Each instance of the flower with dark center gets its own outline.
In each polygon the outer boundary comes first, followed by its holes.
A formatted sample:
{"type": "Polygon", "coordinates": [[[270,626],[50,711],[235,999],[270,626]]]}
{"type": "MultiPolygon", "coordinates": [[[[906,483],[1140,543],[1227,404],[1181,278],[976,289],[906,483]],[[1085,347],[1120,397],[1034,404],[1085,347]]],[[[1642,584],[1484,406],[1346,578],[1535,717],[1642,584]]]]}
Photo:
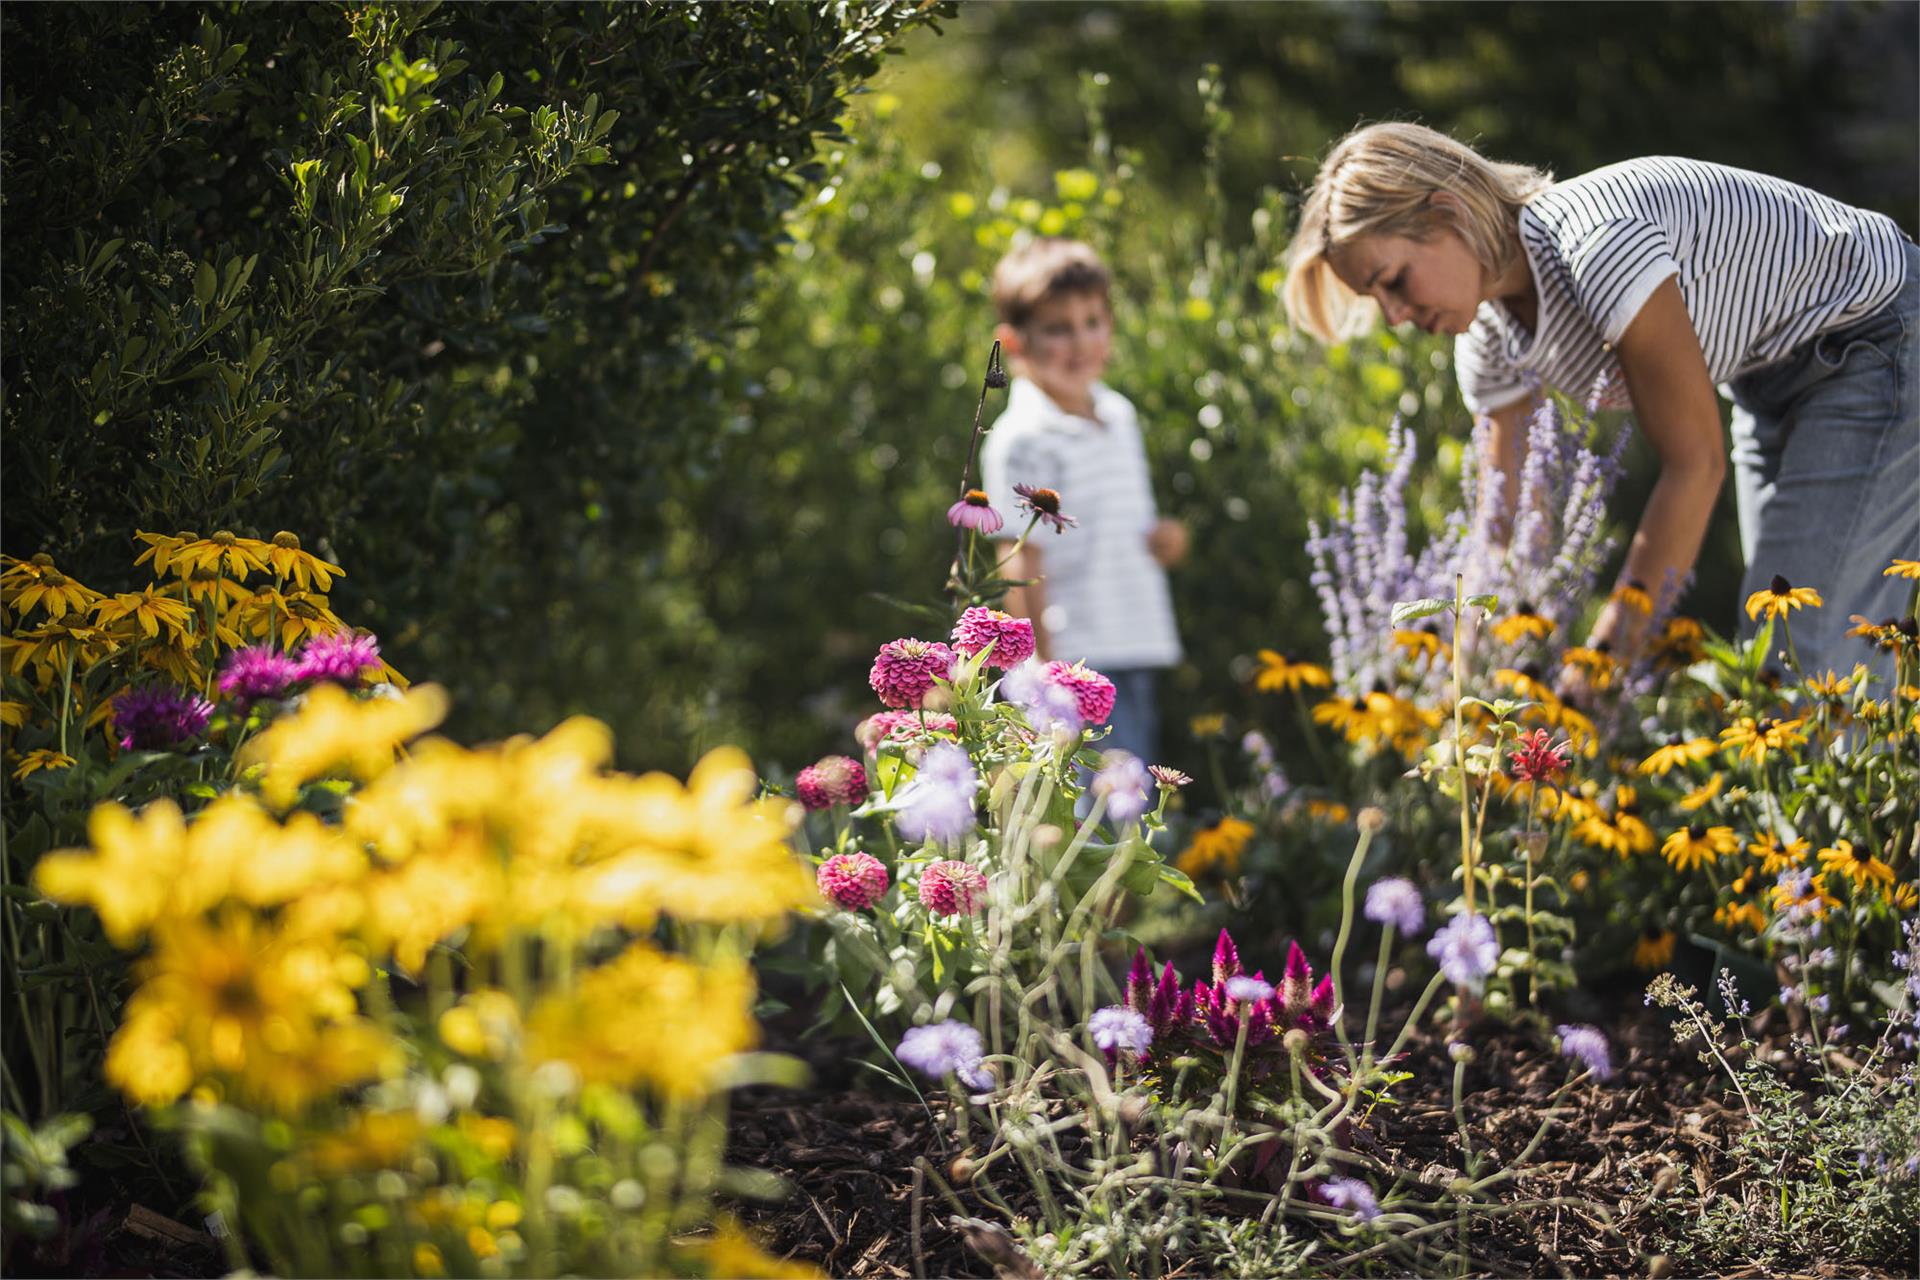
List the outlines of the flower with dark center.
{"type": "Polygon", "coordinates": [[[1003,528],[1004,520],[998,511],[991,506],[987,494],[980,489],[970,489],[948,509],[947,518],[950,525],[984,534],[991,534],[1003,528]]]}
{"type": "Polygon", "coordinates": [[[1785,577],[1775,574],[1769,587],[1753,593],[1747,599],[1745,607],[1750,619],[1757,620],[1764,611],[1770,618],[1784,616],[1794,609],[1805,607],[1822,607],[1823,601],[1819,593],[1811,587],[1793,587],[1785,577]]]}
{"type": "Polygon", "coordinates": [[[1738,839],[1730,826],[1707,826],[1699,822],[1671,832],[1662,845],[1661,854],[1678,870],[1686,872],[1714,863],[1720,856],[1734,854],[1740,848],[1738,839]]]}
{"type": "Polygon", "coordinates": [[[1018,496],[1021,509],[1032,512],[1036,521],[1043,521],[1051,525],[1058,534],[1070,526],[1077,527],[1079,521],[1062,513],[1060,494],[1054,489],[1016,484],[1013,489],[1018,496]]]}

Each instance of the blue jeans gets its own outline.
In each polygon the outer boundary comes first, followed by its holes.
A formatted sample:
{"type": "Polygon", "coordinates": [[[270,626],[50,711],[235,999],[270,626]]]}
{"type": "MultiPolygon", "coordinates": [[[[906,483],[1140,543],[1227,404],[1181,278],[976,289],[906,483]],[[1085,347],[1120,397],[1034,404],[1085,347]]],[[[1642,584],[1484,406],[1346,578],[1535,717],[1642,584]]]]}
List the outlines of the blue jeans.
{"type": "MultiPolygon", "coordinates": [[[[1112,731],[1097,745],[1101,751],[1124,750],[1149,765],[1158,763],[1159,734],[1157,701],[1155,696],[1156,668],[1131,668],[1101,671],[1115,684],[1116,698],[1107,722],[1112,731]]],[[[1083,819],[1092,807],[1091,792],[1082,795],[1076,807],[1076,814],[1083,819]]],[[[1092,771],[1081,767],[1080,780],[1084,787],[1091,783],[1092,771]]],[[[1155,798],[1150,790],[1149,802],[1155,798]]]]}
{"type": "MultiPolygon", "coordinates": [[[[1882,574],[1894,558],[1920,557],[1920,388],[1920,246],[1908,243],[1906,283],[1892,300],[1870,316],[1811,340],[1785,358],[1733,380],[1732,450],[1742,545],[1748,563],[1740,599],[1768,586],[1776,575],[1820,591],[1825,607],[1791,613],[1793,647],[1809,676],[1833,669],[1844,676],[1856,662],[1865,662],[1884,679],[1892,677],[1892,657],[1846,635],[1852,613],[1878,622],[1905,612],[1913,584],[1882,574]]],[[[1758,629],[1742,613],[1745,634],[1758,629]]],[[[1784,638],[1776,628],[1775,647],[1784,649],[1784,638]]]]}

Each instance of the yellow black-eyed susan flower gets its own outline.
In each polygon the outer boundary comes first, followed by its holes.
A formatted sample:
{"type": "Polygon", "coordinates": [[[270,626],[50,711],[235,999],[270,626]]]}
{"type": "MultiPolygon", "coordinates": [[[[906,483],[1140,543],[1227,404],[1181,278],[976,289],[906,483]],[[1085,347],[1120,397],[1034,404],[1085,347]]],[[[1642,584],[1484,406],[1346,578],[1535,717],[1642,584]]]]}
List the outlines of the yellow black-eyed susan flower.
{"type": "Polygon", "coordinates": [[[1636,941],[1632,955],[1632,961],[1637,968],[1651,971],[1665,968],[1672,962],[1677,936],[1670,930],[1653,926],[1647,926],[1636,941]]]}
{"type": "Polygon", "coordinates": [[[1694,812],[1705,806],[1721,791],[1723,776],[1719,771],[1715,771],[1707,782],[1689,792],[1679,800],[1678,807],[1685,812],[1694,812]]]}
{"type": "Polygon", "coordinates": [[[0,701],[0,725],[11,728],[18,728],[24,726],[30,709],[26,703],[12,700],[0,701]]]}
{"type": "MultiPolygon", "coordinates": [[[[200,534],[192,531],[182,531],[174,535],[168,535],[144,531],[136,531],[135,540],[148,544],[135,560],[135,566],[151,562],[154,577],[164,577],[173,566],[173,561],[181,547],[200,541],[200,534]]],[[[177,576],[185,577],[188,570],[174,570],[177,576]]]]}
{"type": "Polygon", "coordinates": [[[1818,852],[1817,857],[1823,871],[1842,874],[1857,886],[1864,889],[1875,883],[1890,887],[1896,879],[1892,868],[1866,848],[1845,839],[1836,839],[1831,847],[1823,847],[1818,852]]]}
{"type": "Polygon", "coordinates": [[[1603,690],[1612,686],[1619,667],[1618,660],[1613,657],[1608,642],[1602,641],[1592,646],[1573,646],[1564,651],[1562,658],[1566,665],[1582,672],[1595,690],[1603,690]]]}
{"type": "Polygon", "coordinates": [[[1440,656],[1445,650],[1436,627],[1429,623],[1417,629],[1396,629],[1392,634],[1392,643],[1407,654],[1409,659],[1416,661],[1424,657],[1430,660],[1440,656]]]}
{"type": "Polygon", "coordinates": [[[1888,569],[1883,570],[1883,576],[1898,577],[1914,580],[1920,580],[1920,560],[1895,558],[1888,569]]]}
{"type": "Polygon", "coordinates": [[[1750,619],[1757,619],[1764,613],[1771,617],[1784,616],[1794,609],[1805,607],[1823,607],[1823,600],[1817,591],[1810,587],[1793,587],[1784,576],[1775,575],[1769,586],[1751,594],[1747,599],[1745,607],[1750,619]]]}
{"type": "Polygon", "coordinates": [[[276,533],[264,553],[268,569],[283,582],[290,579],[302,590],[317,589],[322,592],[330,591],[332,578],[345,576],[344,570],[338,565],[303,550],[299,537],[288,530],[276,533]]]}
{"type": "Polygon", "coordinates": [[[1658,776],[1678,767],[1709,758],[1720,748],[1714,739],[1700,737],[1688,738],[1682,735],[1674,735],[1638,765],[1638,772],[1648,776],[1658,776]]]}
{"type": "Polygon", "coordinates": [[[1856,665],[1851,675],[1841,676],[1829,668],[1824,674],[1809,677],[1806,683],[1809,691],[1819,697],[1837,700],[1849,693],[1855,681],[1865,674],[1865,667],[1856,665]]]}
{"type": "Polygon", "coordinates": [[[1521,602],[1514,612],[1494,623],[1491,629],[1496,639],[1509,646],[1514,645],[1527,638],[1544,640],[1551,635],[1554,625],[1551,620],[1538,613],[1531,602],[1521,602]]]}
{"type": "Polygon", "coordinates": [[[263,572],[267,570],[266,554],[271,545],[258,539],[240,537],[227,530],[220,530],[208,538],[187,543],[174,549],[169,563],[176,573],[189,574],[196,569],[205,568],[217,573],[243,578],[256,571],[263,572]]]}
{"type": "Polygon", "coordinates": [[[1767,914],[1755,903],[1744,901],[1729,901],[1720,905],[1715,912],[1715,922],[1730,931],[1746,928],[1757,934],[1764,933],[1769,923],[1767,914]]]}
{"type": "Polygon", "coordinates": [[[1342,695],[1325,699],[1314,706],[1311,715],[1315,722],[1327,725],[1345,735],[1350,741],[1359,742],[1381,734],[1385,723],[1385,717],[1391,710],[1391,702],[1382,697],[1377,705],[1373,695],[1349,697],[1342,695]]]}
{"type": "Polygon", "coordinates": [[[1784,843],[1776,833],[1768,832],[1749,843],[1747,851],[1760,859],[1763,873],[1770,876],[1776,876],[1782,871],[1805,863],[1811,846],[1809,841],[1804,838],[1797,838],[1790,843],[1784,843]]]}
{"type": "Polygon", "coordinates": [[[17,782],[38,771],[71,768],[75,763],[74,757],[50,748],[37,748],[24,753],[12,775],[17,782]]]}
{"type": "Polygon", "coordinates": [[[170,639],[185,636],[193,623],[193,610],[181,601],[159,593],[155,586],[150,585],[138,593],[119,593],[94,604],[94,621],[102,627],[124,622],[123,632],[136,632],[148,639],[158,638],[163,628],[170,639]]]}
{"type": "Polygon", "coordinates": [[[1310,662],[1296,661],[1290,656],[1271,649],[1260,649],[1258,655],[1261,665],[1255,677],[1255,688],[1260,691],[1298,690],[1304,686],[1327,687],[1331,682],[1331,675],[1324,667],[1310,662]]]}
{"type": "Polygon", "coordinates": [[[1236,873],[1241,859],[1254,833],[1254,827],[1244,820],[1227,814],[1213,823],[1196,830],[1176,860],[1176,868],[1191,877],[1198,877],[1212,870],[1219,869],[1229,875],[1236,873]]]}
{"type": "Polygon", "coordinates": [[[1662,844],[1662,856],[1679,871],[1688,872],[1715,862],[1721,855],[1730,855],[1739,849],[1739,841],[1730,826],[1707,826],[1698,823],[1673,831],[1662,844]]]}
{"type": "Polygon", "coordinates": [[[1842,905],[1825,886],[1826,875],[1801,873],[1795,876],[1786,876],[1770,890],[1768,895],[1775,912],[1795,912],[1821,920],[1831,910],[1842,905]]]}
{"type": "Polygon", "coordinates": [[[1738,759],[1758,765],[1763,764],[1768,754],[1776,751],[1791,756],[1796,748],[1807,740],[1802,719],[1780,720],[1769,717],[1744,716],[1720,732],[1721,748],[1734,751],[1738,759]]]}
{"type": "Polygon", "coordinates": [[[1653,610],[1653,601],[1645,585],[1637,580],[1629,580],[1615,587],[1610,598],[1612,602],[1618,603],[1634,609],[1644,615],[1650,615],[1653,610]]]}
{"type": "Polygon", "coordinates": [[[0,573],[0,603],[9,617],[25,617],[37,611],[58,622],[69,613],[84,613],[100,599],[99,594],[63,574],[48,555],[40,553],[25,561],[8,556],[0,556],[0,564],[7,566],[0,573]]]}
{"type": "Polygon", "coordinates": [[[1668,620],[1659,637],[1654,640],[1651,649],[1656,661],[1668,667],[1679,668],[1689,666],[1704,656],[1704,630],[1699,622],[1689,617],[1676,616],[1668,620]]]}
{"type": "Polygon", "coordinates": [[[1920,906],[1920,889],[1911,880],[1904,880],[1888,888],[1885,896],[1890,906],[1901,911],[1911,911],[1920,906]]]}

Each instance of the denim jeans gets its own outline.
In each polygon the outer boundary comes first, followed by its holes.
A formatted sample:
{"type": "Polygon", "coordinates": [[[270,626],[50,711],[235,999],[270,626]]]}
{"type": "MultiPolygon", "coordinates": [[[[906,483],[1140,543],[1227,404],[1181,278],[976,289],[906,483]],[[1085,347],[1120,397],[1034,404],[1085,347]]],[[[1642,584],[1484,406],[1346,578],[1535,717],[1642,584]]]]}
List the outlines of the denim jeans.
{"type": "MultiPolygon", "coordinates": [[[[1118,750],[1129,752],[1146,764],[1158,763],[1159,727],[1156,693],[1156,668],[1131,668],[1101,672],[1115,684],[1116,698],[1107,722],[1112,731],[1096,745],[1102,752],[1118,750]]],[[[1091,793],[1085,793],[1075,809],[1083,819],[1092,807],[1091,793]]],[[[1082,767],[1080,780],[1083,786],[1091,783],[1092,772],[1082,767]]],[[[1155,798],[1150,790],[1149,801],[1155,798]]]]}
{"type": "MultiPolygon", "coordinates": [[[[1851,613],[1879,621],[1905,612],[1913,583],[1882,574],[1894,558],[1920,558],[1920,357],[1920,246],[1908,243],[1906,283],[1889,303],[1860,321],[1811,339],[1787,357],[1733,380],[1732,450],[1742,545],[1748,563],[1740,599],[1766,587],[1776,575],[1819,591],[1825,607],[1791,613],[1791,639],[1804,672],[1847,671],[1864,661],[1884,678],[1892,676],[1892,658],[1846,636],[1851,613]]],[[[1758,629],[1741,614],[1746,635],[1758,629]]],[[[1785,649],[1784,637],[1776,628],[1775,647],[1785,649]]]]}

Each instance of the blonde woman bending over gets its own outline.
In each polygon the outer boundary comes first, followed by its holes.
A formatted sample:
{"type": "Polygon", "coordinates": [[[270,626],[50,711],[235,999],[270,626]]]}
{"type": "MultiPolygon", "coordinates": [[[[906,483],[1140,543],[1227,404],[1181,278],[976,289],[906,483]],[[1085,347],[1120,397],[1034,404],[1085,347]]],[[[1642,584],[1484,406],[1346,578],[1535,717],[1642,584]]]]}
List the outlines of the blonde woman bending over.
{"type": "MultiPolygon", "coordinates": [[[[1456,375],[1467,409],[1492,421],[1488,464],[1502,472],[1490,518],[1510,521],[1525,447],[1525,421],[1543,387],[1583,400],[1600,381],[1603,406],[1631,407],[1661,466],[1630,546],[1621,580],[1653,585],[1691,572],[1728,466],[1715,386],[1734,400],[1731,452],[1747,571],[1741,599],[1780,578],[1818,590],[1827,607],[1794,616],[1794,645],[1808,674],[1855,660],[1838,642],[1852,612],[1878,620],[1905,612],[1911,583],[1882,575],[1892,559],[1920,557],[1920,368],[1920,250],[1892,221],[1774,177],[1695,160],[1659,156],[1624,161],[1563,182],[1528,166],[1493,162],[1443,134],[1416,124],[1384,123],[1361,128],[1340,141],[1320,168],[1289,252],[1285,302],[1294,324],[1329,342],[1365,332],[1376,316],[1454,335],[1456,375]]],[[[1602,613],[1591,637],[1627,654],[1640,642],[1638,613],[1613,602],[1602,613]]]]}

